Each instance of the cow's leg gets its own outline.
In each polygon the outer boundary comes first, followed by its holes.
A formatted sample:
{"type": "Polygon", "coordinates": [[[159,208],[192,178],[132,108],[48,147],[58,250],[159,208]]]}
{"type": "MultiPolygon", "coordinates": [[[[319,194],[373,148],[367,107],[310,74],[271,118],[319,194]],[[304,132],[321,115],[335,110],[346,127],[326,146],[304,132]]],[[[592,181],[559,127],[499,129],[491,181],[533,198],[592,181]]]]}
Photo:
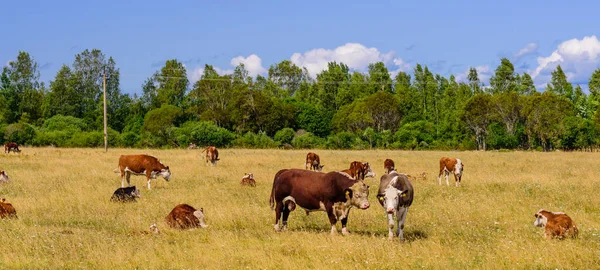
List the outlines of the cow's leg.
{"type": "Polygon", "coordinates": [[[327,205],[326,208],[328,210],[326,210],[331,226],[331,234],[333,235],[337,234],[336,223],[337,223],[337,219],[334,213],[333,206],[334,205],[327,205]]]}
{"type": "Polygon", "coordinates": [[[394,234],[393,230],[394,226],[394,215],[393,213],[389,213],[387,214],[388,222],[388,239],[391,240],[393,239],[394,234]]]}
{"type": "Polygon", "coordinates": [[[439,176],[438,177],[438,181],[439,185],[442,185],[441,178],[442,180],[443,170],[440,170],[439,176]]]}
{"type": "Polygon", "coordinates": [[[281,201],[277,201],[276,204],[275,208],[276,216],[275,223],[274,227],[275,231],[280,231],[279,222],[279,221],[281,218],[282,211],[283,207],[283,202],[281,201]]]}
{"type": "Polygon", "coordinates": [[[151,188],[151,180],[152,180],[151,176],[152,172],[151,170],[147,170],[146,172],[147,180],[147,187],[149,191],[151,188]]]}
{"type": "Polygon", "coordinates": [[[129,172],[125,172],[125,178],[127,182],[128,187],[132,186],[130,184],[130,179],[131,173],[129,172]]]}
{"type": "Polygon", "coordinates": [[[347,229],[347,223],[348,219],[349,211],[348,212],[344,218],[342,220],[341,218],[342,230],[342,235],[348,235],[350,234],[347,229]]]}
{"type": "Polygon", "coordinates": [[[287,223],[290,212],[290,211],[288,207],[283,207],[282,228],[283,231],[287,230],[287,223]]]}
{"type": "Polygon", "coordinates": [[[447,186],[449,186],[449,172],[445,172],[445,178],[447,186]]]}
{"type": "Polygon", "coordinates": [[[455,186],[458,187],[460,185],[459,180],[459,179],[456,174],[454,174],[455,186]]]}
{"type": "Polygon", "coordinates": [[[399,240],[404,241],[403,232],[404,225],[408,209],[409,208],[403,207],[401,207],[397,212],[397,217],[398,223],[397,230],[397,234],[399,238],[399,240]]]}
{"type": "Polygon", "coordinates": [[[121,173],[122,186],[120,187],[124,188],[125,186],[124,187],[125,179],[125,173],[121,173]]]}

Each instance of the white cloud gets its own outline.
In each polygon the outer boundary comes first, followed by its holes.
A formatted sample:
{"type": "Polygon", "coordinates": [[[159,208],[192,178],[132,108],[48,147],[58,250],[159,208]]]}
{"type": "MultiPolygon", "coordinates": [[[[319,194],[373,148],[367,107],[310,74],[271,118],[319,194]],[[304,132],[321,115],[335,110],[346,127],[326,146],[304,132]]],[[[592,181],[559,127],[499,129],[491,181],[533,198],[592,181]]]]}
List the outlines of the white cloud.
{"type": "Polygon", "coordinates": [[[600,67],[600,42],[596,36],[587,36],[582,39],[572,39],[565,41],[558,45],[558,48],[546,57],[538,57],[537,60],[538,65],[535,69],[530,71],[532,78],[538,83],[544,83],[548,81],[550,77],[549,74],[560,64],[569,80],[574,81],[587,81],[594,69],[600,67]]]}
{"type": "Polygon", "coordinates": [[[520,49],[518,53],[516,55],[515,53],[515,58],[519,58],[519,57],[533,53],[537,51],[538,47],[539,46],[535,43],[528,43],[524,48],[520,49]]]}
{"type": "Polygon", "coordinates": [[[295,65],[302,67],[306,67],[311,76],[314,76],[327,68],[327,64],[332,61],[341,62],[347,65],[351,69],[364,71],[368,66],[369,64],[381,61],[382,62],[387,63],[393,60],[395,52],[391,51],[387,53],[381,53],[378,49],[373,47],[369,48],[359,43],[346,43],[346,44],[338,47],[332,50],[321,48],[313,49],[304,53],[294,53],[290,59],[295,65]]]}
{"type": "Polygon", "coordinates": [[[410,71],[411,66],[402,59],[400,58],[394,58],[392,62],[396,67],[397,65],[397,69],[390,71],[390,74],[392,78],[396,78],[394,77],[401,71],[405,72],[410,71]]]}
{"type": "Polygon", "coordinates": [[[254,77],[260,74],[264,74],[268,71],[262,66],[262,59],[255,54],[253,54],[249,56],[245,58],[241,56],[236,57],[231,60],[231,65],[235,67],[242,63],[244,64],[245,68],[248,72],[248,76],[254,77]]]}
{"type": "MultiPolygon", "coordinates": [[[[492,70],[490,66],[488,65],[481,65],[481,66],[474,67],[477,71],[480,82],[481,82],[485,85],[489,85],[489,79],[491,78],[492,74],[492,70]]],[[[455,75],[456,81],[459,82],[468,82],[468,77],[470,69],[470,66],[465,72],[459,73],[455,75]]]]}

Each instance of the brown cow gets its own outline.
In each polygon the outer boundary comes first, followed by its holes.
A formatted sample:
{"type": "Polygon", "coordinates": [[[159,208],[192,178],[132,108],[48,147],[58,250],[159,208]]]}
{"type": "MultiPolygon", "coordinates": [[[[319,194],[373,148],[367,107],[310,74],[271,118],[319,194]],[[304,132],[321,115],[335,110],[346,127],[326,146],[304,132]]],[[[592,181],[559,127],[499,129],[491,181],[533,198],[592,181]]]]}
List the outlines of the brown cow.
{"type": "Polygon", "coordinates": [[[6,183],[10,182],[10,179],[6,172],[2,170],[1,172],[0,170],[0,183],[6,183]]]}
{"type": "Polygon", "coordinates": [[[394,161],[390,159],[386,159],[384,162],[384,170],[385,174],[387,174],[391,172],[396,170],[395,167],[394,161]]]}
{"type": "Polygon", "coordinates": [[[285,169],[279,171],[275,176],[270,197],[270,207],[276,211],[276,216],[274,228],[278,232],[280,229],[279,221],[282,219],[282,224],[281,229],[287,229],[287,222],[290,212],[294,210],[297,205],[309,211],[326,211],[331,225],[331,234],[337,234],[336,224],[339,219],[342,224],[342,234],[347,235],[348,233],[346,226],[348,219],[349,210],[354,206],[364,209],[369,208],[368,196],[369,192],[368,187],[363,181],[355,180],[340,172],[321,173],[299,169],[285,169]]]}
{"type": "Polygon", "coordinates": [[[152,156],[146,155],[121,155],[119,161],[119,165],[115,172],[119,172],[122,180],[122,187],[125,187],[124,182],[126,178],[128,186],[130,186],[130,174],[139,175],[145,175],[147,179],[147,186],[149,190],[150,188],[152,179],[156,179],[158,175],[162,176],[166,181],[170,181],[171,172],[168,166],[166,166],[156,158],[152,156]]]}
{"type": "Polygon", "coordinates": [[[18,218],[16,212],[15,208],[10,203],[6,203],[4,198],[1,198],[0,201],[0,218],[4,219],[5,218],[18,218]]]}
{"type": "Polygon", "coordinates": [[[446,182],[449,187],[449,173],[452,172],[454,176],[455,181],[455,185],[458,187],[460,184],[463,172],[464,164],[460,159],[454,158],[442,157],[440,160],[440,167],[438,180],[439,186],[441,183],[442,174],[446,174],[445,175],[446,182]]]}
{"type": "Polygon", "coordinates": [[[354,179],[363,180],[367,177],[371,177],[372,178],[376,176],[377,175],[373,172],[369,163],[364,163],[357,161],[355,161],[350,164],[350,168],[342,171],[340,171],[347,174],[354,179]]]}
{"type": "Polygon", "coordinates": [[[170,227],[179,229],[198,228],[196,227],[206,228],[205,219],[203,209],[197,210],[193,207],[187,204],[179,204],[166,216],[165,221],[170,227]]]}
{"type": "Polygon", "coordinates": [[[209,165],[209,161],[214,166],[216,166],[217,161],[219,161],[219,154],[217,148],[213,146],[206,146],[202,152],[206,152],[205,157],[205,161],[207,166],[209,165]]]}
{"type": "Polygon", "coordinates": [[[18,148],[18,144],[14,142],[8,142],[4,145],[5,151],[5,153],[10,153],[11,150],[16,153],[18,153],[22,151],[18,148]]]}
{"type": "Polygon", "coordinates": [[[305,169],[309,170],[307,169],[318,171],[322,171],[322,168],[325,166],[320,164],[320,158],[316,153],[310,152],[306,155],[305,169]]]}
{"type": "Polygon", "coordinates": [[[245,173],[245,175],[242,179],[240,184],[242,185],[246,185],[254,187],[256,186],[256,182],[252,173],[245,173]]]}
{"type": "Polygon", "coordinates": [[[546,238],[549,239],[555,237],[559,239],[563,239],[567,237],[575,238],[578,233],[578,229],[574,222],[569,216],[562,212],[550,212],[541,208],[534,216],[536,219],[533,226],[543,227],[544,229],[546,238]]]}

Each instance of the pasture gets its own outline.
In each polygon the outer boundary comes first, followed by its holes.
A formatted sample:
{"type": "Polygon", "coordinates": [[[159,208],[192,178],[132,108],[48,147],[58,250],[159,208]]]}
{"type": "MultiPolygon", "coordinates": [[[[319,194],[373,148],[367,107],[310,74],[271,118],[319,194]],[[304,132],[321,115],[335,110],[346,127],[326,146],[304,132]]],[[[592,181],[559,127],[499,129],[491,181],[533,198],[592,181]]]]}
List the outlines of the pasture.
{"type": "Polygon", "coordinates": [[[352,160],[369,161],[378,177],[368,179],[371,207],[365,211],[354,208],[350,212],[348,226],[351,236],[332,236],[325,212],[314,212],[307,216],[300,207],[290,214],[288,231],[278,233],[273,231],[274,213],[268,203],[274,174],[282,168],[303,168],[307,150],[268,150],[220,149],[220,160],[216,167],[206,167],[199,150],[157,150],[111,149],[105,154],[102,149],[23,148],[21,154],[0,154],[0,170],[6,170],[13,181],[0,185],[0,195],[16,207],[19,220],[0,220],[0,268],[185,269],[332,269],[355,268],[379,269],[402,268],[473,268],[496,269],[532,268],[600,268],[600,153],[589,153],[389,151],[350,151],[314,150],[321,158],[324,172],[346,169],[352,160]],[[387,241],[387,224],[383,208],[376,202],[375,195],[386,157],[393,159],[399,172],[415,174],[427,171],[427,178],[414,180],[415,200],[408,212],[405,230],[406,242],[387,241]],[[122,204],[109,202],[112,192],[122,184],[118,175],[112,171],[117,167],[119,154],[146,153],[157,157],[173,171],[170,183],[161,178],[152,181],[152,190],[147,191],[144,176],[131,176],[132,185],[140,187],[142,197],[136,203],[122,204]],[[579,227],[579,238],[560,241],[543,239],[542,229],[533,226],[533,216],[540,208],[566,212],[579,227]],[[183,231],[167,228],[164,218],[178,203],[187,203],[197,208],[204,207],[208,228],[183,231]],[[450,174],[451,187],[437,184],[439,160],[441,156],[460,157],[465,165],[462,186],[456,189],[450,174]],[[253,172],[257,187],[240,187],[240,181],[245,172],[253,172]],[[149,234],[149,226],[156,221],[161,234],[149,234]]]}

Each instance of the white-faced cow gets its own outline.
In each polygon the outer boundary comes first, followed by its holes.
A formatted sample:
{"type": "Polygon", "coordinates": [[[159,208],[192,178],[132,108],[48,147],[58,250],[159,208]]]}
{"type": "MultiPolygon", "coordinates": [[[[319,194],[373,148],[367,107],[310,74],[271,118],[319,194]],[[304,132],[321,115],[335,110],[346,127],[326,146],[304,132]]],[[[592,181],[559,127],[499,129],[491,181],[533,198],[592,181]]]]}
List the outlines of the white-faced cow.
{"type": "Polygon", "coordinates": [[[16,212],[15,208],[10,203],[6,203],[4,198],[1,198],[0,201],[0,218],[4,219],[5,218],[18,218],[16,212]]]}
{"type": "Polygon", "coordinates": [[[325,166],[320,164],[320,158],[316,153],[310,152],[309,152],[306,157],[305,165],[305,169],[309,170],[322,171],[322,168],[325,166]]]}
{"type": "Polygon", "coordinates": [[[181,229],[198,228],[196,227],[206,228],[205,219],[203,209],[197,210],[193,207],[187,204],[179,204],[166,216],[165,220],[168,225],[173,228],[181,229]]]}
{"type": "Polygon", "coordinates": [[[372,171],[370,164],[367,162],[368,163],[364,163],[357,161],[355,161],[350,164],[350,168],[342,171],[340,171],[347,174],[351,177],[358,180],[363,180],[367,177],[369,177],[373,178],[377,175],[372,171]]]}
{"type": "Polygon", "coordinates": [[[0,172],[0,183],[7,183],[11,181],[7,173],[3,170],[1,171],[0,172]]]}
{"type": "Polygon", "coordinates": [[[209,165],[209,161],[213,166],[216,166],[217,162],[217,161],[221,160],[219,158],[219,154],[217,148],[213,146],[206,146],[202,152],[202,153],[206,152],[205,157],[205,161],[207,166],[209,165]]]}
{"type": "Polygon", "coordinates": [[[394,216],[396,217],[397,223],[396,234],[402,242],[404,239],[403,231],[408,209],[412,205],[414,194],[414,190],[406,174],[402,174],[392,171],[391,173],[383,175],[380,179],[380,185],[378,191],[377,198],[379,202],[385,209],[388,219],[388,239],[393,239],[394,234],[393,230],[394,226],[394,216]]]}
{"type": "Polygon", "coordinates": [[[5,151],[5,153],[10,153],[10,151],[14,151],[12,152],[17,153],[21,152],[17,143],[13,142],[8,142],[4,145],[5,151]]]}
{"type": "Polygon", "coordinates": [[[245,175],[242,179],[240,183],[243,187],[245,185],[254,187],[256,186],[256,182],[252,173],[245,173],[245,175]]]}
{"type": "Polygon", "coordinates": [[[446,174],[445,175],[446,182],[449,187],[449,173],[452,172],[454,176],[455,181],[455,185],[458,187],[460,184],[463,172],[464,164],[460,159],[454,158],[442,157],[440,160],[440,169],[438,179],[439,186],[441,183],[442,174],[446,174]]]}
{"type": "Polygon", "coordinates": [[[339,219],[342,224],[342,234],[346,235],[349,233],[346,226],[350,209],[354,206],[364,210],[370,207],[368,200],[369,188],[363,181],[353,179],[342,173],[338,172],[323,173],[299,169],[285,169],[280,171],[275,175],[270,200],[270,207],[275,210],[276,217],[274,228],[277,231],[287,228],[287,222],[290,212],[294,210],[297,205],[309,211],[325,211],[330,221],[332,234],[337,234],[336,224],[339,219]]]}
{"type": "Polygon", "coordinates": [[[166,181],[170,181],[171,172],[168,166],[166,166],[155,157],[147,155],[121,155],[119,161],[119,165],[115,172],[119,172],[122,180],[122,187],[125,187],[124,181],[127,180],[127,185],[130,186],[130,174],[139,175],[145,175],[147,179],[147,186],[149,190],[151,187],[151,180],[156,179],[160,174],[166,181]]]}
{"type": "Polygon", "coordinates": [[[395,166],[394,161],[390,159],[386,159],[384,162],[384,172],[387,174],[391,172],[396,170],[395,166]]]}
{"type": "Polygon", "coordinates": [[[575,238],[578,233],[578,229],[574,222],[569,216],[562,212],[552,212],[542,209],[540,209],[534,216],[536,219],[533,226],[543,227],[544,229],[545,237],[548,239],[555,237],[559,239],[563,239],[567,237],[575,238]]]}

